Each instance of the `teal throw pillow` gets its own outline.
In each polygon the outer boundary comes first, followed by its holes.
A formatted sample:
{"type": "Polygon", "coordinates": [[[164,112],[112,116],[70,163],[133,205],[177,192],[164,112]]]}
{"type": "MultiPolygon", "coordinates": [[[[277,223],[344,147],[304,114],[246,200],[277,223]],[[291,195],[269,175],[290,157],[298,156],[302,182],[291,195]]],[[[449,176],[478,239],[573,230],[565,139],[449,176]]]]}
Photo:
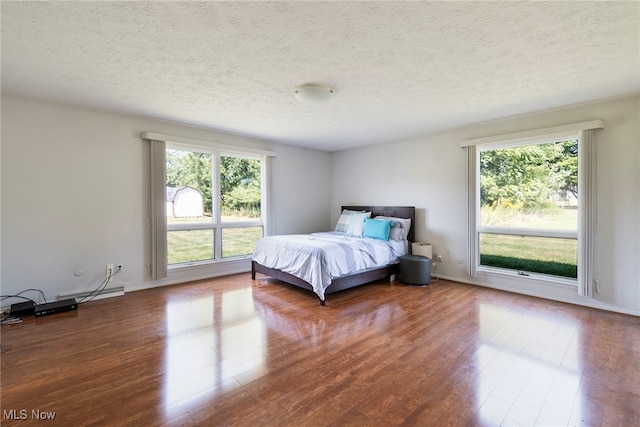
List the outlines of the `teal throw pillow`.
{"type": "Polygon", "coordinates": [[[383,240],[389,240],[389,235],[393,222],[389,220],[380,220],[368,218],[364,220],[364,225],[363,236],[366,237],[383,240]]]}

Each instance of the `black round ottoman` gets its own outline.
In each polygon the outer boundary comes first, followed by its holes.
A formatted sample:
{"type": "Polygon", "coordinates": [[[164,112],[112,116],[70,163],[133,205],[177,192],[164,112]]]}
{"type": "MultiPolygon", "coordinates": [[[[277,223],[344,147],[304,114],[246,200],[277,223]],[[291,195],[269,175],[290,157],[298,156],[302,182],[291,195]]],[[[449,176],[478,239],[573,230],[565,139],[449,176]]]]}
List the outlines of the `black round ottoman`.
{"type": "Polygon", "coordinates": [[[401,282],[413,285],[425,285],[429,283],[431,274],[431,260],[427,257],[416,255],[406,255],[399,258],[399,279],[401,282]]]}

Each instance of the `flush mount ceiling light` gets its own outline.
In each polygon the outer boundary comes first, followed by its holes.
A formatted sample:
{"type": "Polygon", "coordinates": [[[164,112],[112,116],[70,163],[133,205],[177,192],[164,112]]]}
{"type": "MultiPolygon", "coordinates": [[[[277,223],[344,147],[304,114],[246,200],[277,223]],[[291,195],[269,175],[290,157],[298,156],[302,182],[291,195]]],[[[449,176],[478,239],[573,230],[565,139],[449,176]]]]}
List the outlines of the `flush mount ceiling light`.
{"type": "Polygon", "coordinates": [[[315,103],[324,102],[332,98],[335,93],[334,89],[328,86],[322,84],[314,83],[307,83],[309,84],[304,84],[297,87],[294,92],[294,96],[299,100],[304,102],[315,103]]]}

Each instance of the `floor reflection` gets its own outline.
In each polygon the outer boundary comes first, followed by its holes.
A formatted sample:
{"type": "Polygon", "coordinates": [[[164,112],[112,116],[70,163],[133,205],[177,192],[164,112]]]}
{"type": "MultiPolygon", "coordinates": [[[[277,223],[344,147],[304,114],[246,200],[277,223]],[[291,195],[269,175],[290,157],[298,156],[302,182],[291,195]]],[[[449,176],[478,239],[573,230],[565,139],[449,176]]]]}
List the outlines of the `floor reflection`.
{"type": "Polygon", "coordinates": [[[263,372],[265,362],[265,329],[263,323],[255,316],[250,287],[193,299],[169,302],[166,308],[166,316],[167,344],[165,354],[164,405],[166,413],[179,412],[179,407],[193,404],[210,397],[216,393],[227,391],[240,385],[236,377],[247,375],[254,371],[263,372]]]}
{"type": "Polygon", "coordinates": [[[267,329],[272,333],[280,334],[287,337],[288,341],[303,341],[311,346],[315,346],[322,342],[325,336],[326,328],[326,323],[322,317],[310,317],[308,313],[302,310],[295,309],[291,310],[282,310],[288,303],[288,302],[266,292],[255,292],[253,300],[255,311],[267,329]]]}
{"type": "Polygon", "coordinates": [[[317,316],[310,316],[310,312],[296,308],[286,307],[290,304],[276,295],[265,292],[256,292],[254,296],[255,311],[262,321],[269,332],[279,334],[291,342],[304,343],[306,348],[343,344],[345,340],[344,335],[340,332],[344,328],[348,328],[350,336],[355,337],[371,334],[380,333],[388,329],[392,320],[401,316],[401,309],[398,304],[390,303],[380,306],[372,307],[369,302],[357,303],[340,310],[340,315],[326,312],[329,308],[317,306],[317,316]]]}
{"type": "Polygon", "coordinates": [[[476,384],[476,398],[478,420],[488,425],[569,425],[574,417],[581,413],[582,399],[580,388],[582,369],[580,346],[581,339],[579,322],[546,312],[519,311],[487,303],[480,303],[478,308],[479,326],[479,346],[475,355],[477,377],[476,384]]]}

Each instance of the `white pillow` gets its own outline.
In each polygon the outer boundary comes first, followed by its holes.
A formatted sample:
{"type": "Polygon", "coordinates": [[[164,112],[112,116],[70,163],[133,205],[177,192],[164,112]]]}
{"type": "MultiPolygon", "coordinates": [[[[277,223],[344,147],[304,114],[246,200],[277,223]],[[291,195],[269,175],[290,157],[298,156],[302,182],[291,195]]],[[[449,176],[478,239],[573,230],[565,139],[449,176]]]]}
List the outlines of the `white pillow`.
{"type": "Polygon", "coordinates": [[[370,218],[372,212],[363,212],[361,213],[355,213],[350,216],[350,222],[345,233],[352,236],[362,237],[364,228],[364,223],[366,218],[370,218]]]}
{"type": "Polygon", "coordinates": [[[380,216],[376,216],[375,219],[381,219],[394,221],[390,231],[389,240],[393,240],[398,241],[407,240],[411,225],[411,219],[400,218],[394,217],[380,216]]]}
{"type": "MultiPolygon", "coordinates": [[[[367,214],[367,218],[371,216],[371,212],[360,211],[356,211],[344,209],[335,227],[334,231],[339,232],[344,232],[348,234],[353,234],[349,232],[349,228],[352,220],[352,215],[358,215],[367,214]]],[[[364,223],[364,217],[361,222],[364,223]]],[[[362,229],[359,234],[362,235],[362,229]]]]}

